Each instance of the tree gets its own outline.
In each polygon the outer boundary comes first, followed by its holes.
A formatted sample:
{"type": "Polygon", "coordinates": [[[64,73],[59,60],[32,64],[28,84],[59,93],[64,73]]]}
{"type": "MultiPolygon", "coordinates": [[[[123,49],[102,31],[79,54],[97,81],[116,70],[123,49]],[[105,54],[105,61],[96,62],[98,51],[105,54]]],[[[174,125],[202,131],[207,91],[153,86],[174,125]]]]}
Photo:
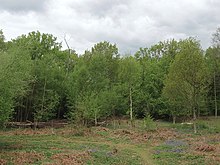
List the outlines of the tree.
{"type": "Polygon", "coordinates": [[[32,80],[29,84],[30,89],[26,95],[19,101],[21,103],[15,107],[17,114],[17,116],[21,116],[18,121],[33,120],[37,121],[42,120],[47,120],[52,118],[50,117],[60,116],[61,101],[64,100],[65,96],[66,87],[64,79],[66,78],[67,67],[70,68],[69,61],[69,57],[70,55],[66,52],[60,50],[61,46],[56,40],[56,37],[50,34],[42,34],[38,32],[32,32],[27,35],[23,35],[13,40],[9,44],[9,49],[16,47],[16,49],[21,51],[25,51],[27,55],[26,60],[32,60],[33,65],[30,69],[32,76],[32,80]]]}
{"type": "Polygon", "coordinates": [[[138,62],[133,57],[129,56],[121,60],[119,66],[119,77],[121,85],[125,90],[125,92],[128,96],[129,100],[129,113],[131,122],[133,122],[134,115],[133,104],[134,100],[133,95],[136,90],[138,82],[141,82],[139,81],[140,75],[140,66],[138,62]]]}
{"type": "Polygon", "coordinates": [[[0,101],[0,125],[3,126],[12,116],[12,114],[17,103],[16,100],[21,97],[25,96],[28,90],[28,85],[31,80],[30,69],[32,67],[32,63],[31,61],[27,59],[28,54],[24,51],[18,51],[16,47],[14,48],[7,51],[9,52],[0,52],[0,60],[1,58],[0,65],[0,94],[1,92],[0,101]]]}
{"type": "Polygon", "coordinates": [[[174,125],[176,122],[176,118],[180,116],[186,116],[190,113],[188,105],[189,94],[188,92],[189,88],[188,84],[186,84],[178,74],[176,70],[174,69],[176,64],[174,63],[171,67],[166,79],[164,82],[163,95],[162,95],[165,99],[166,101],[167,111],[166,113],[170,114],[172,116],[174,125]]]}
{"type": "Polygon", "coordinates": [[[212,39],[213,43],[212,47],[209,47],[206,52],[206,56],[207,60],[208,63],[210,68],[210,72],[212,76],[212,82],[213,82],[210,87],[213,92],[209,92],[214,94],[211,94],[211,96],[214,96],[214,107],[215,111],[214,112],[216,118],[218,115],[218,102],[220,95],[218,91],[220,90],[220,83],[219,85],[220,79],[220,28],[217,28],[216,32],[213,35],[212,39]]]}
{"type": "Polygon", "coordinates": [[[220,45],[220,28],[219,26],[214,34],[213,32],[212,39],[213,45],[214,47],[218,47],[219,49],[220,45]]]}
{"type": "Polygon", "coordinates": [[[102,96],[106,93],[110,92],[113,87],[117,77],[117,70],[118,50],[116,46],[111,44],[107,42],[100,42],[93,47],[91,51],[86,51],[85,54],[80,57],[73,71],[70,76],[70,80],[71,92],[69,93],[70,109],[70,117],[84,124],[89,122],[94,121],[95,125],[97,125],[98,120],[102,117],[110,114],[111,109],[103,109],[105,102],[104,98],[100,96],[102,96]],[[107,113],[102,113],[105,111],[107,113]]]}
{"type": "Polygon", "coordinates": [[[207,68],[201,48],[199,42],[192,38],[191,38],[184,40],[180,41],[180,51],[176,56],[175,60],[172,65],[171,64],[169,75],[168,73],[167,81],[165,89],[165,94],[169,100],[172,100],[171,104],[172,103],[173,103],[178,107],[179,100],[185,108],[189,109],[188,105],[190,105],[190,110],[192,110],[193,117],[194,123],[194,132],[196,133],[197,132],[196,125],[195,123],[197,118],[198,104],[199,97],[202,93],[204,89],[207,84],[207,78],[208,72],[207,68]],[[182,100],[187,100],[189,104],[183,104],[187,102],[182,100]],[[174,96],[178,97],[175,100],[174,96]],[[180,99],[178,98],[182,96],[180,99]]]}
{"type": "Polygon", "coordinates": [[[28,33],[28,35],[22,35],[11,41],[9,45],[16,45],[20,47],[20,49],[23,49],[28,51],[32,60],[38,59],[42,58],[45,54],[52,54],[60,50],[61,48],[61,44],[56,41],[57,39],[57,38],[50,34],[40,33],[38,30],[37,32],[33,31],[33,32],[28,33]]]}
{"type": "Polygon", "coordinates": [[[165,78],[168,73],[169,68],[179,50],[179,46],[178,42],[173,39],[174,40],[168,40],[154,45],[149,48],[140,48],[140,49],[135,55],[136,58],[139,62],[141,66],[141,78],[140,83],[139,92],[137,92],[138,101],[137,104],[139,111],[139,116],[142,117],[149,114],[155,117],[168,114],[166,110],[166,104],[163,97],[161,96],[162,94],[162,90],[164,86],[164,82],[165,78]]]}
{"type": "Polygon", "coordinates": [[[0,52],[3,51],[7,50],[6,49],[5,37],[2,30],[0,30],[0,52]]]}

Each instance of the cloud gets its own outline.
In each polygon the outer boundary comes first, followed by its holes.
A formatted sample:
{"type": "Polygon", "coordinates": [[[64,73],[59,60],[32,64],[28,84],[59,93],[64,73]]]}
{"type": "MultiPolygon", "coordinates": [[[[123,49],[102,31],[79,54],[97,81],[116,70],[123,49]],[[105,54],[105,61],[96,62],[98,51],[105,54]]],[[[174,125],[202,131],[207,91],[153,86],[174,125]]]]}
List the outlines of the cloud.
{"type": "Polygon", "coordinates": [[[7,38],[13,38],[19,35],[35,30],[39,30],[42,32],[51,33],[57,37],[60,42],[66,34],[69,45],[79,53],[83,53],[84,50],[89,49],[96,43],[104,40],[116,43],[119,48],[121,53],[133,53],[141,47],[147,47],[160,41],[172,38],[178,39],[193,36],[197,37],[201,42],[204,48],[210,45],[211,35],[220,24],[220,1],[216,0],[187,0],[183,1],[169,0],[139,0],[135,1],[131,0],[64,0],[61,1],[57,0],[22,0],[16,1],[10,0],[6,1],[0,0],[1,5],[0,10],[0,22],[7,38]]]}
{"type": "Polygon", "coordinates": [[[8,11],[13,12],[18,12],[35,11],[42,11],[44,8],[44,3],[47,1],[43,0],[0,0],[0,10],[8,11]]]}

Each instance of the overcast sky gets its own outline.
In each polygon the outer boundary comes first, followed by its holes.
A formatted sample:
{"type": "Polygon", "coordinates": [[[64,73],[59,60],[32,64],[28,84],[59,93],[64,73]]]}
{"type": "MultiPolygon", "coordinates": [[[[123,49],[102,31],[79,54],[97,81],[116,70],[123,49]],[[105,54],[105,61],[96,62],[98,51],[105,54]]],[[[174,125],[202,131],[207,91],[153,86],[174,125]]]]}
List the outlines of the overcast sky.
{"type": "Polygon", "coordinates": [[[204,49],[211,44],[211,35],[220,24],[220,0],[0,0],[0,27],[3,31],[7,40],[29,32],[38,30],[45,33],[50,33],[57,37],[58,41],[62,42],[65,35],[69,45],[79,53],[83,53],[85,49],[90,49],[95,43],[106,40],[112,43],[116,43],[121,53],[133,53],[141,47],[147,47],[158,42],[172,38],[178,39],[193,36],[200,40],[204,49]]]}

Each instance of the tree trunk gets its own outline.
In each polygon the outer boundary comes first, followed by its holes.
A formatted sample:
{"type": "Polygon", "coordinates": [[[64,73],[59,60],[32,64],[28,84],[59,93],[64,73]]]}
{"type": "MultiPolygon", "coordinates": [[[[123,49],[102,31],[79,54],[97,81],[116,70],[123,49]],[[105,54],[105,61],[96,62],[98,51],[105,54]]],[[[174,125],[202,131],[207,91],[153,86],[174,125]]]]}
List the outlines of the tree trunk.
{"type": "Polygon", "coordinates": [[[131,127],[134,127],[133,114],[133,105],[132,94],[132,90],[131,86],[129,92],[130,106],[130,115],[131,127]]]}
{"type": "Polygon", "coordinates": [[[68,49],[69,52],[68,55],[67,67],[66,78],[67,78],[69,73],[70,67],[70,62],[71,50],[67,41],[64,35],[64,40],[68,49]]]}
{"type": "MultiPolygon", "coordinates": [[[[44,85],[43,91],[42,102],[41,111],[45,110],[44,109],[44,102],[45,98],[46,86],[46,78],[45,76],[44,85]]],[[[39,118],[37,116],[37,119],[34,119],[34,128],[36,129],[38,122],[39,118]]]]}
{"type": "Polygon", "coordinates": [[[18,121],[22,122],[23,118],[22,117],[22,108],[20,106],[19,108],[20,120],[18,121]]]}
{"type": "Polygon", "coordinates": [[[215,72],[214,74],[214,80],[213,78],[214,82],[214,95],[215,109],[215,116],[217,119],[218,113],[217,100],[217,96],[216,87],[216,83],[215,72]]]}
{"type": "Polygon", "coordinates": [[[42,103],[41,111],[45,110],[44,109],[44,103],[45,99],[46,85],[46,76],[45,79],[43,92],[42,103]]]}
{"type": "Polygon", "coordinates": [[[194,132],[196,135],[197,131],[196,120],[196,110],[194,106],[193,111],[193,122],[194,132]]]}
{"type": "Polygon", "coordinates": [[[95,111],[95,126],[97,126],[97,116],[95,111]]]}
{"type": "Polygon", "coordinates": [[[27,121],[29,116],[28,103],[29,105],[29,97],[27,97],[26,99],[25,112],[25,116],[26,114],[25,119],[25,121],[27,121]]]}
{"type": "Polygon", "coordinates": [[[173,115],[173,124],[176,124],[176,117],[177,116],[173,115]]]}
{"type": "Polygon", "coordinates": [[[193,121],[194,133],[197,133],[196,118],[197,120],[196,111],[196,106],[197,100],[196,89],[194,86],[193,93],[193,104],[192,108],[193,110],[193,121]]]}
{"type": "Polygon", "coordinates": [[[113,125],[114,129],[116,129],[116,125],[115,122],[116,119],[115,114],[115,108],[113,111],[113,125]]]}
{"type": "Polygon", "coordinates": [[[35,119],[31,117],[34,116],[33,113],[33,102],[35,90],[35,82],[33,82],[32,87],[31,95],[29,99],[31,99],[29,101],[28,108],[29,114],[31,118],[30,119],[30,120],[34,120],[35,119]]]}
{"type": "Polygon", "coordinates": [[[133,108],[132,95],[132,90],[130,86],[129,96],[130,102],[130,119],[132,122],[133,118],[133,108]]]}

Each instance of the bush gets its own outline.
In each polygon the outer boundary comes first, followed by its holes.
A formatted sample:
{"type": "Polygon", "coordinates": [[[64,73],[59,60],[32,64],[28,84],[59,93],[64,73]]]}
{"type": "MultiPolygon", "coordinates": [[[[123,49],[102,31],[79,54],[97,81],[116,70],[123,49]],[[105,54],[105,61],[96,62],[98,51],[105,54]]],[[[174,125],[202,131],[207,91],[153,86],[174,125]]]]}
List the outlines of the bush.
{"type": "Polygon", "coordinates": [[[144,128],[147,130],[155,130],[156,128],[156,124],[153,120],[153,118],[149,115],[147,115],[144,119],[144,128]]]}
{"type": "Polygon", "coordinates": [[[209,129],[210,127],[206,121],[204,121],[198,120],[197,125],[199,129],[209,129]]]}

